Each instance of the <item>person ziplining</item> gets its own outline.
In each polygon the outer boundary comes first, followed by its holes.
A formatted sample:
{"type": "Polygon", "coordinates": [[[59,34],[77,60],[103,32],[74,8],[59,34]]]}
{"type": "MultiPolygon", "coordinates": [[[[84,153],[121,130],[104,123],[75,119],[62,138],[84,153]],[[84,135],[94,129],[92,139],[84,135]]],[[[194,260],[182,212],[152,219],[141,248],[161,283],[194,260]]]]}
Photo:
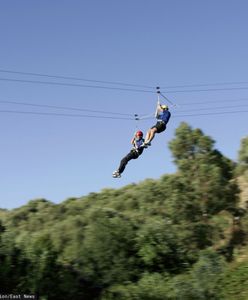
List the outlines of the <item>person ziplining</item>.
{"type": "Polygon", "coordinates": [[[142,146],[146,148],[146,147],[151,146],[151,142],[153,139],[156,133],[160,133],[164,131],[165,131],[167,123],[168,123],[171,116],[171,114],[167,105],[161,104],[159,100],[158,101],[155,116],[157,120],[157,123],[149,129],[146,135],[144,143],[142,146]]]}
{"type": "Polygon", "coordinates": [[[131,143],[133,146],[133,147],[129,153],[121,160],[119,167],[116,171],[113,172],[112,176],[115,178],[120,178],[128,162],[133,159],[137,159],[142,153],[144,149],[144,148],[142,145],[144,144],[143,133],[142,131],[138,130],[135,134],[131,141],[131,143]]]}

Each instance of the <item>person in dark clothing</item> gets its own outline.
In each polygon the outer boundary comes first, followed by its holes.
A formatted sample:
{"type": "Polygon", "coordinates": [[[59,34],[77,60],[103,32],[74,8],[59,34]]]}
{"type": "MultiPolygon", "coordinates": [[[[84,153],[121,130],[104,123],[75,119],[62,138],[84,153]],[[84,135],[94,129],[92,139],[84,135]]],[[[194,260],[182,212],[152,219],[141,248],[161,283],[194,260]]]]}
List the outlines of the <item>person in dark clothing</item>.
{"type": "Polygon", "coordinates": [[[131,141],[131,143],[133,146],[133,147],[129,153],[121,160],[119,168],[115,171],[113,172],[112,177],[116,178],[120,178],[121,176],[121,175],[125,169],[125,168],[129,161],[133,159],[137,159],[142,153],[144,149],[144,148],[142,145],[144,144],[143,133],[142,131],[137,131],[131,141]]]}
{"type": "Polygon", "coordinates": [[[156,133],[160,133],[166,130],[166,126],[171,116],[171,114],[167,105],[161,105],[160,102],[158,102],[155,116],[157,120],[157,122],[154,126],[149,129],[146,135],[145,141],[143,145],[142,146],[146,148],[148,147],[146,146],[151,146],[151,142],[153,139],[156,133]]]}

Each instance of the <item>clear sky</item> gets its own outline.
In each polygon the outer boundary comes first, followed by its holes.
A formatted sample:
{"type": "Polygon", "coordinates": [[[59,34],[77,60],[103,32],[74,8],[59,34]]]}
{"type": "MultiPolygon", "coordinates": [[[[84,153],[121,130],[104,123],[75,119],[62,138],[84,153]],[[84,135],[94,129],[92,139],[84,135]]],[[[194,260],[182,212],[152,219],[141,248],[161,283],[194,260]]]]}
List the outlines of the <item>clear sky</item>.
{"type": "MultiPolygon", "coordinates": [[[[26,204],[30,199],[43,198],[58,203],[70,197],[78,197],[107,188],[116,188],[132,183],[137,183],[147,178],[158,178],[164,174],[176,172],[168,145],[181,121],[185,121],[195,128],[200,128],[216,141],[215,147],[230,158],[236,160],[241,138],[247,135],[248,101],[248,43],[247,36],[248,20],[247,16],[248,2],[240,0],[186,0],[118,0],[55,0],[51,1],[13,0],[0,2],[0,133],[1,165],[0,208],[14,208],[26,204]],[[154,93],[80,87],[75,85],[92,85],[111,86],[109,84],[9,73],[3,71],[15,71],[125,83],[155,87],[165,87],[161,90],[169,99],[178,104],[177,108],[171,107],[172,116],[166,132],[156,136],[150,148],[138,159],[129,163],[121,179],[113,179],[110,174],[118,167],[120,159],[130,151],[130,140],[137,124],[134,120],[88,118],[31,114],[11,113],[5,111],[20,111],[44,113],[100,115],[92,112],[62,110],[9,103],[16,102],[43,105],[63,106],[128,114],[149,114],[154,112],[157,99],[154,87],[154,93]],[[22,82],[26,80],[64,83],[59,85],[22,82]],[[240,111],[232,114],[214,114],[212,113],[240,111]],[[200,114],[196,116],[184,116],[188,114],[200,114]],[[173,89],[167,87],[178,86],[173,89]]],[[[139,129],[145,131],[154,124],[155,120],[149,119],[138,122],[139,129]]],[[[112,85],[116,87],[153,91],[153,89],[112,85]]]]}

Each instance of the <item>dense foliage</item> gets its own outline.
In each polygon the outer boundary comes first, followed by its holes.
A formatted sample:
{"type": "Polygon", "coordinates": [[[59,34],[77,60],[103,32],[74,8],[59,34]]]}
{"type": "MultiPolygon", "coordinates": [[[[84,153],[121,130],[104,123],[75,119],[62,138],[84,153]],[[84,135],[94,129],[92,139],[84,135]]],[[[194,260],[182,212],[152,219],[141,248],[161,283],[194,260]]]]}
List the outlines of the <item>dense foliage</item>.
{"type": "Polygon", "coordinates": [[[241,174],[245,174],[247,180],[248,178],[248,137],[241,139],[241,145],[239,153],[238,162],[239,160],[238,169],[239,173],[241,174]]]}
{"type": "MultiPolygon", "coordinates": [[[[62,299],[139,300],[156,300],[177,299],[181,300],[218,299],[248,299],[248,293],[243,289],[248,280],[248,259],[245,254],[246,250],[246,234],[248,227],[248,217],[245,210],[239,208],[239,189],[235,179],[236,165],[214,148],[214,141],[198,129],[193,129],[183,122],[176,131],[175,137],[169,144],[178,170],[175,174],[165,175],[158,180],[151,179],[116,190],[107,188],[98,193],[93,193],[81,198],[71,198],[60,204],[56,205],[44,199],[33,200],[23,207],[9,211],[0,210],[0,281],[1,293],[36,293],[44,300],[62,299]]],[[[239,166],[247,166],[247,142],[244,142],[240,155],[239,166]]]]}

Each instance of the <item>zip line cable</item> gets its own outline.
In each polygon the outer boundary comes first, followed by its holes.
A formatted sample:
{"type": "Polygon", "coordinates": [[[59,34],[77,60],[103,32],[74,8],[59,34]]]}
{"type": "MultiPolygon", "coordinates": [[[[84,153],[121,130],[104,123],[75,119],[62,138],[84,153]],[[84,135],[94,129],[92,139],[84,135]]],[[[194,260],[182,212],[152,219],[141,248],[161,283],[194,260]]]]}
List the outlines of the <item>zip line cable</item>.
{"type": "Polygon", "coordinates": [[[142,120],[151,118],[153,115],[154,117],[154,113],[150,113],[152,114],[142,115],[143,116],[139,117],[139,120],[142,120]]]}
{"type": "Polygon", "coordinates": [[[67,83],[57,82],[41,81],[29,80],[19,79],[1,78],[0,79],[1,81],[5,81],[23,83],[40,84],[47,85],[51,85],[66,86],[77,87],[86,88],[105,89],[112,90],[127,91],[134,92],[151,93],[153,94],[154,92],[153,91],[137,89],[126,88],[112,87],[103,86],[97,85],[87,85],[79,84],[67,83]]]}
{"type": "Polygon", "coordinates": [[[0,103],[12,104],[19,105],[29,106],[38,107],[51,108],[56,109],[60,109],[78,111],[83,111],[97,113],[110,114],[115,115],[132,116],[133,116],[133,114],[129,114],[123,113],[114,112],[102,111],[94,110],[79,108],[63,106],[59,106],[40,104],[36,104],[24,102],[10,101],[4,101],[0,100],[0,103]]]}
{"type": "MultiPolygon", "coordinates": [[[[125,91],[139,92],[146,93],[156,93],[153,91],[149,90],[126,88],[115,87],[96,85],[89,85],[69,83],[56,82],[48,81],[30,80],[24,79],[0,78],[0,81],[6,81],[22,83],[40,84],[51,85],[67,86],[78,87],[90,88],[105,89],[125,91]]],[[[143,87],[148,88],[153,88],[148,86],[117,82],[103,81],[72,77],[52,75],[36,73],[13,71],[0,69],[0,72],[5,73],[10,73],[14,74],[55,78],[75,80],[94,82],[112,84],[127,86],[143,87]]],[[[113,112],[102,111],[86,109],[72,107],[58,106],[49,105],[33,104],[24,102],[6,101],[0,101],[0,103],[7,103],[11,104],[22,105],[51,108],[56,109],[61,109],[79,111],[108,114],[117,115],[129,116],[133,116],[133,114],[128,114],[113,112]]],[[[233,87],[229,88],[219,88],[182,90],[168,91],[167,89],[166,93],[193,92],[219,91],[222,90],[241,90],[248,89],[248,87],[233,87]]],[[[160,91],[160,87],[156,87],[158,96],[160,95],[168,102],[175,107],[177,107],[177,105],[169,99],[160,91]]],[[[184,112],[208,110],[213,109],[223,109],[227,107],[216,107],[214,108],[203,108],[187,110],[184,110],[184,112]]],[[[140,117],[136,113],[134,117],[135,120],[143,120],[148,118],[154,114],[144,115],[140,117]]],[[[193,103],[181,104],[184,105],[195,105],[209,103],[213,103],[217,101],[206,101],[203,103],[197,102],[193,103]]],[[[235,84],[248,83],[246,82],[230,82],[228,83],[216,83],[211,85],[218,85],[235,84]]],[[[199,85],[195,85],[167,87],[168,88],[182,87],[205,86],[210,86],[210,84],[203,84],[199,85]]],[[[248,105],[236,105],[234,106],[230,106],[231,108],[240,107],[244,107],[248,105]]],[[[52,114],[54,113],[50,113],[32,112],[38,114],[52,114]]],[[[101,116],[98,117],[104,118],[112,118],[114,117],[101,116]]],[[[33,113],[31,112],[20,112],[14,111],[17,113],[33,113]]],[[[75,115],[60,114],[66,116],[73,116],[75,115]]],[[[3,112],[15,112],[13,111],[0,111],[3,112]]],[[[232,100],[225,100],[225,102],[230,101],[234,101],[232,100]]],[[[89,117],[97,117],[99,116],[88,116],[89,117]]],[[[87,115],[79,115],[86,117],[87,115]]],[[[200,115],[207,115],[205,114],[197,114],[200,115]]],[[[192,115],[184,115],[187,116],[194,116],[192,115]]],[[[55,113],[53,115],[60,115],[55,113]]],[[[215,114],[221,114],[219,113],[212,113],[215,114]]],[[[231,112],[225,112],[228,113],[233,113],[231,112]]]]}
{"type": "Polygon", "coordinates": [[[156,119],[157,111],[157,107],[160,103],[160,96],[161,94],[160,87],[157,86],[156,88],[157,92],[156,90],[157,96],[157,104],[156,108],[155,115],[154,114],[154,113],[146,115],[141,116],[139,119],[140,120],[148,119],[152,116],[156,116],[155,117],[156,119]]]}
{"type": "MultiPolygon", "coordinates": [[[[100,83],[116,85],[129,86],[144,88],[152,89],[155,87],[153,86],[145,85],[130,83],[126,83],[115,81],[106,81],[90,79],[83,78],[71,76],[59,75],[45,74],[33,72],[27,72],[10,70],[4,69],[0,69],[0,72],[3,73],[15,74],[19,75],[32,76],[42,77],[53,78],[69,80],[82,81],[100,83]]],[[[172,86],[163,86],[159,88],[163,89],[168,89],[183,88],[211,86],[232,85],[244,84],[248,84],[248,81],[242,81],[238,82],[227,82],[211,83],[205,84],[207,83],[195,84],[176,85],[172,86]]]]}
{"type": "Polygon", "coordinates": [[[221,112],[205,113],[196,114],[192,114],[178,115],[174,115],[172,116],[176,118],[181,117],[191,117],[204,116],[219,115],[231,114],[240,113],[248,113],[248,110],[240,110],[242,111],[237,111],[221,112]]]}
{"type": "Polygon", "coordinates": [[[0,110],[0,113],[25,114],[34,115],[53,116],[71,117],[92,118],[100,118],[107,119],[126,120],[132,120],[133,122],[133,118],[114,117],[108,116],[101,116],[89,115],[73,114],[57,113],[39,112],[24,111],[14,110],[0,110]]]}
{"type": "Polygon", "coordinates": [[[248,84],[248,81],[245,81],[241,82],[226,82],[218,83],[202,84],[194,84],[182,85],[168,86],[164,86],[160,88],[162,89],[167,89],[182,88],[199,87],[209,86],[213,86],[230,85],[235,85],[244,84],[248,84]]]}
{"type": "MultiPolygon", "coordinates": [[[[204,116],[221,115],[229,114],[244,113],[248,113],[248,110],[243,110],[241,111],[233,111],[217,112],[202,113],[192,114],[185,114],[179,115],[175,114],[174,113],[172,117],[174,118],[185,117],[191,117],[204,116]]],[[[146,118],[149,119],[154,119],[152,118],[146,118]]],[[[142,120],[141,118],[140,120],[142,120]]]]}
{"type": "MultiPolygon", "coordinates": [[[[88,85],[80,84],[68,83],[45,81],[32,80],[20,79],[4,78],[0,78],[0,81],[23,83],[40,84],[47,85],[68,86],[74,87],[89,88],[101,89],[116,90],[123,91],[136,92],[149,93],[154,94],[155,92],[151,90],[135,89],[130,88],[112,87],[97,85],[88,85]]],[[[199,89],[179,90],[170,91],[166,91],[167,95],[169,92],[170,94],[177,93],[183,93],[204,92],[224,91],[231,90],[247,90],[248,88],[248,87],[228,87],[226,88],[219,88],[199,89]]]]}
{"type": "MultiPolygon", "coordinates": [[[[64,106],[60,106],[41,104],[36,104],[25,102],[10,101],[4,100],[0,100],[0,103],[5,104],[21,105],[22,106],[41,107],[54,109],[58,109],[74,111],[82,111],[94,113],[98,113],[114,115],[127,116],[132,117],[133,115],[133,114],[129,113],[123,113],[104,111],[95,110],[80,108],[64,106]]],[[[184,110],[181,110],[180,113],[183,112],[202,111],[206,110],[225,109],[227,108],[226,106],[211,106],[213,107],[200,108],[184,110]]],[[[138,114],[134,114],[134,116],[134,120],[139,120],[152,119],[150,118],[154,115],[152,112],[151,114],[143,115],[139,116],[138,114]]],[[[241,104],[239,105],[234,105],[228,106],[228,108],[247,107],[248,105],[246,104],[241,104]]]]}
{"type": "Polygon", "coordinates": [[[164,95],[160,92],[162,91],[157,92],[166,100],[175,107],[178,105],[175,104],[164,95]]]}
{"type": "MultiPolygon", "coordinates": [[[[132,121],[135,119],[133,118],[116,117],[106,116],[87,115],[75,114],[68,114],[58,113],[38,112],[25,111],[13,110],[0,110],[0,113],[19,114],[39,115],[48,116],[55,116],[68,117],[95,118],[111,119],[120,120],[127,120],[132,121]]],[[[173,115],[173,118],[186,117],[208,116],[217,115],[233,114],[240,113],[248,113],[248,110],[242,110],[240,111],[217,112],[207,113],[193,114],[173,115]]]]}
{"type": "Polygon", "coordinates": [[[127,83],[110,81],[106,81],[89,79],[82,78],[76,77],[67,76],[53,75],[37,73],[27,72],[16,71],[6,70],[0,69],[0,72],[3,73],[15,74],[22,75],[34,76],[52,78],[63,79],[67,80],[84,81],[88,82],[101,83],[114,85],[129,86],[144,88],[148,88],[151,89],[155,87],[151,86],[143,85],[127,83]]]}
{"type": "Polygon", "coordinates": [[[137,120],[135,121],[146,119],[154,115],[155,114],[142,115],[140,118],[138,114],[124,113],[112,112],[106,111],[102,111],[87,109],[79,108],[64,106],[58,106],[42,104],[36,104],[24,102],[10,101],[0,100],[0,103],[6,104],[10,104],[27,106],[36,107],[40,107],[56,109],[68,110],[77,111],[83,111],[95,113],[99,113],[116,115],[130,116],[128,117],[134,116],[134,120],[137,120]]]}
{"type": "Polygon", "coordinates": [[[185,93],[202,92],[208,92],[219,91],[236,90],[247,90],[248,88],[248,87],[234,87],[232,88],[217,88],[201,89],[196,89],[186,90],[182,90],[168,91],[167,89],[166,93],[185,93]]]}
{"type": "Polygon", "coordinates": [[[248,99],[248,98],[242,98],[238,99],[234,99],[218,100],[209,100],[202,102],[192,102],[184,103],[180,103],[180,108],[181,106],[196,105],[202,105],[206,104],[211,103],[232,102],[247,101],[248,99]]]}
{"type": "Polygon", "coordinates": [[[138,114],[133,114],[113,112],[103,111],[94,110],[79,108],[71,107],[59,106],[40,104],[36,104],[24,102],[10,101],[4,101],[0,100],[0,103],[7,104],[22,105],[26,106],[39,107],[50,108],[55,109],[59,109],[77,111],[84,111],[96,113],[100,113],[116,115],[130,116],[128,117],[134,116],[134,120],[136,120],[136,121],[145,119],[154,115],[153,113],[148,115],[142,115],[140,118],[138,114]]]}
{"type": "Polygon", "coordinates": [[[209,108],[205,107],[207,108],[199,108],[187,110],[182,110],[179,112],[184,112],[199,111],[207,110],[222,109],[232,108],[241,107],[247,107],[248,105],[248,104],[244,104],[242,105],[233,105],[226,107],[228,106],[222,106],[209,108]]]}

